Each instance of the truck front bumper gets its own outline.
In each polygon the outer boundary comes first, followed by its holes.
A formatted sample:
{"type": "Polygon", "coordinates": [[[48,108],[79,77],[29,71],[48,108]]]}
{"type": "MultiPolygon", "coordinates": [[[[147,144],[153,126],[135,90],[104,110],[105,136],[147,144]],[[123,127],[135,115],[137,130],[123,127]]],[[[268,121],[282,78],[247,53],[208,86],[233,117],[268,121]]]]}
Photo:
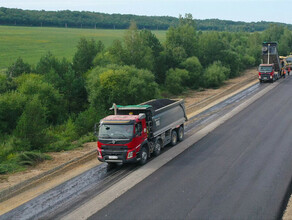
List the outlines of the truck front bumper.
{"type": "Polygon", "coordinates": [[[129,159],[127,159],[127,155],[128,151],[126,150],[122,151],[102,151],[102,158],[98,157],[98,160],[102,162],[119,163],[134,163],[140,160],[138,156],[139,156],[139,154],[135,155],[137,156],[129,159]]]}

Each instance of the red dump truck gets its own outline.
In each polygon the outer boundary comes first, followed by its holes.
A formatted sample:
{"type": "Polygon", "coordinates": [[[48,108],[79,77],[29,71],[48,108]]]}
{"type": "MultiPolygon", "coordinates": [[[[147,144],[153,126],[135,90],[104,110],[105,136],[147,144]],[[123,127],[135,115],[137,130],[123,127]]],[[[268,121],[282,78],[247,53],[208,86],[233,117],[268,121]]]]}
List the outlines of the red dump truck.
{"type": "Polygon", "coordinates": [[[278,79],[282,76],[282,65],[279,58],[277,48],[277,42],[263,42],[262,47],[262,61],[263,63],[259,65],[258,73],[258,77],[260,82],[267,81],[273,82],[278,79]]]}
{"type": "Polygon", "coordinates": [[[175,145],[179,141],[183,140],[184,134],[184,124],[187,119],[183,100],[156,99],[137,105],[119,106],[121,105],[113,105],[112,109],[116,114],[108,116],[100,120],[97,146],[98,156],[98,160],[103,162],[112,163],[121,163],[138,162],[144,165],[151,154],[156,156],[160,154],[161,149],[168,144],[175,145]]]}

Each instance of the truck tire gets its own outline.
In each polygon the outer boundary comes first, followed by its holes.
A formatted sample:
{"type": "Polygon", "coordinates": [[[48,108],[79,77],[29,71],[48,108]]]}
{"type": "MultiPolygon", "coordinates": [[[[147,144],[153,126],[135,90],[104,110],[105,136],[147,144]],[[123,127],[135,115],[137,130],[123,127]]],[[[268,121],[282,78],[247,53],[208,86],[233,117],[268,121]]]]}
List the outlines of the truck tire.
{"type": "Polygon", "coordinates": [[[145,146],[144,145],[141,149],[141,153],[140,158],[141,158],[139,162],[141,164],[139,165],[143,165],[146,164],[148,157],[148,152],[145,146]]]}
{"type": "Polygon", "coordinates": [[[171,144],[172,146],[176,145],[177,141],[177,132],[174,130],[172,130],[171,137],[171,144]]]}
{"type": "Polygon", "coordinates": [[[185,127],[181,126],[180,127],[178,130],[178,140],[181,141],[184,139],[184,128],[185,127]]]}
{"type": "Polygon", "coordinates": [[[155,145],[154,152],[153,151],[154,156],[158,156],[161,152],[162,144],[160,140],[159,139],[155,145]]]}

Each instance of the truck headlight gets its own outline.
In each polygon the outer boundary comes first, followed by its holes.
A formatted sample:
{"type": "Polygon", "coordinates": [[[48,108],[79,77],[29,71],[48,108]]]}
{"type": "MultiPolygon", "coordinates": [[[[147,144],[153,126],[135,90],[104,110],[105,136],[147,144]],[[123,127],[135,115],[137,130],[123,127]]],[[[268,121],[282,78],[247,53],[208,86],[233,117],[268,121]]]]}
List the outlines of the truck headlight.
{"type": "Polygon", "coordinates": [[[102,155],[100,151],[98,150],[97,149],[97,154],[99,158],[102,158],[102,155]]]}
{"type": "Polygon", "coordinates": [[[133,151],[132,151],[128,153],[127,159],[129,159],[133,157],[133,151]]]}

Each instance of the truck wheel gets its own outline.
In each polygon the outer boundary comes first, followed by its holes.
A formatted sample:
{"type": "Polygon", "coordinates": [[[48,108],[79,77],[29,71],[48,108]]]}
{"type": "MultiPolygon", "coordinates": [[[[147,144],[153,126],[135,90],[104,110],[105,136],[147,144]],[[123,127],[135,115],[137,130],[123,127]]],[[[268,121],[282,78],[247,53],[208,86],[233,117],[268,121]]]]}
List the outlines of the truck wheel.
{"type": "Polygon", "coordinates": [[[141,152],[141,157],[140,155],[141,158],[139,163],[141,164],[139,165],[143,165],[146,164],[148,157],[148,152],[146,148],[147,147],[142,147],[141,152]]]}
{"type": "Polygon", "coordinates": [[[172,146],[176,145],[177,141],[177,133],[174,129],[171,134],[171,144],[172,146]]]}
{"type": "Polygon", "coordinates": [[[157,141],[156,145],[155,143],[154,153],[153,151],[154,156],[158,156],[161,152],[161,148],[162,146],[161,141],[157,141]]]}
{"type": "Polygon", "coordinates": [[[181,126],[178,131],[178,140],[181,141],[183,140],[184,136],[184,128],[185,127],[181,126]]]}

